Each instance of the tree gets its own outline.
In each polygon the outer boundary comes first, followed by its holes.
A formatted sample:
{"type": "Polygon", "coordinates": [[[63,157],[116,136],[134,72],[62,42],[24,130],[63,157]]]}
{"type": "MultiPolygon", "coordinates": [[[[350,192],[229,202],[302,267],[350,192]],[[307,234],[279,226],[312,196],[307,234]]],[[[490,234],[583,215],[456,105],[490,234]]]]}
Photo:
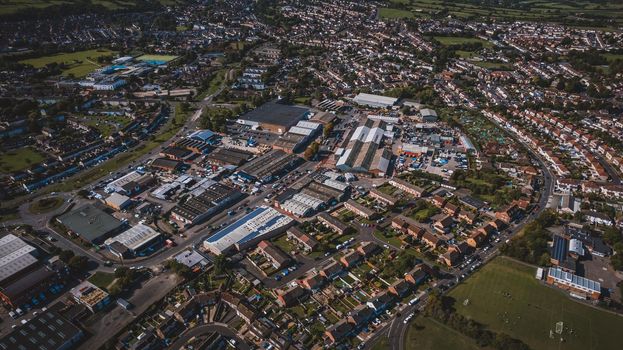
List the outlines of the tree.
{"type": "Polygon", "coordinates": [[[78,272],[83,272],[87,270],[89,261],[87,257],[81,256],[74,256],[69,260],[68,265],[73,271],[78,272]]]}
{"type": "Polygon", "coordinates": [[[74,252],[70,250],[64,250],[59,253],[59,259],[64,262],[67,263],[75,256],[74,252]]]}
{"type": "Polygon", "coordinates": [[[304,154],[304,158],[307,160],[312,160],[317,153],[318,153],[319,149],[320,146],[318,142],[312,142],[305,151],[304,154]]]}
{"type": "Polygon", "coordinates": [[[215,273],[218,274],[224,273],[227,267],[227,261],[226,257],[222,254],[215,257],[214,262],[215,273]]]}
{"type": "Polygon", "coordinates": [[[334,123],[332,122],[330,122],[326,124],[324,128],[323,133],[324,138],[328,138],[330,135],[334,127],[334,123]]]}

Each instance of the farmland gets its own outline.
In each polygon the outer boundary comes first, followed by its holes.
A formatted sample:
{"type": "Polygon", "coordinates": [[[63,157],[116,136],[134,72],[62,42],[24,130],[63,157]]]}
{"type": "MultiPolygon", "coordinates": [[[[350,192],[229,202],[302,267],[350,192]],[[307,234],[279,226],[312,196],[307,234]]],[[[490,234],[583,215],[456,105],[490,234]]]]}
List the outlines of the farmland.
{"type": "Polygon", "coordinates": [[[101,66],[97,62],[98,57],[113,56],[116,52],[106,49],[94,49],[92,50],[81,51],[66,53],[60,53],[41,57],[22,60],[20,63],[31,65],[36,68],[41,68],[54,63],[61,65],[62,73],[63,76],[68,76],[72,75],[76,77],[83,77],[101,66]]]}
{"type": "Polygon", "coordinates": [[[620,26],[623,22],[623,4],[619,1],[605,1],[598,4],[587,0],[570,1],[558,0],[528,0],[504,1],[494,3],[487,1],[458,0],[450,2],[442,0],[386,0],[391,11],[383,10],[380,14],[382,18],[413,17],[443,17],[448,15],[464,19],[484,19],[541,21],[558,22],[565,22],[592,27],[620,26]],[[403,12],[410,12],[410,16],[403,12]]]}
{"type": "Polygon", "coordinates": [[[565,349],[615,349],[623,340],[623,335],[617,332],[623,325],[623,319],[615,315],[572,300],[564,293],[556,289],[550,288],[534,278],[535,268],[521,264],[505,258],[497,258],[456,288],[448,295],[454,299],[457,312],[482,324],[494,331],[506,333],[513,337],[520,339],[534,349],[560,349],[561,343],[559,338],[563,338],[565,349]],[[557,322],[564,322],[564,331],[550,339],[550,330],[554,330],[557,322]]]}

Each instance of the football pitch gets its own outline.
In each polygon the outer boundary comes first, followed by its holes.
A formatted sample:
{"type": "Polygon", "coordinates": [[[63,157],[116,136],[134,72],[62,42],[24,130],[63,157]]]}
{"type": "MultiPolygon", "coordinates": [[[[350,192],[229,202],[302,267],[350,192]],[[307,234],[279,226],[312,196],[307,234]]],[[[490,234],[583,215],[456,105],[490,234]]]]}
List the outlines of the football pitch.
{"type": "Polygon", "coordinates": [[[458,312],[483,324],[493,331],[506,333],[521,340],[534,349],[552,349],[586,350],[619,349],[623,341],[623,317],[591,307],[570,299],[566,293],[547,286],[534,278],[536,269],[505,258],[500,257],[489,263],[450,292],[449,296],[455,299],[455,307],[458,312]],[[556,334],[556,325],[559,321],[563,323],[562,334],[556,334]]]}

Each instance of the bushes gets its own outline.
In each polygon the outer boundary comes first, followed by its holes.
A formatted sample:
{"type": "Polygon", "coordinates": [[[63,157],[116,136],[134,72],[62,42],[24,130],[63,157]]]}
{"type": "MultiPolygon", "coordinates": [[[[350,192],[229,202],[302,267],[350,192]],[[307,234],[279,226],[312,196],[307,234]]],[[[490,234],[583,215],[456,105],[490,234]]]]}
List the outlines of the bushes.
{"type": "Polygon", "coordinates": [[[499,250],[505,255],[533,264],[548,265],[550,257],[548,247],[548,242],[552,235],[545,229],[557,223],[557,217],[552,211],[545,211],[531,223],[525,226],[523,235],[516,237],[509,243],[502,246],[499,250]]]}

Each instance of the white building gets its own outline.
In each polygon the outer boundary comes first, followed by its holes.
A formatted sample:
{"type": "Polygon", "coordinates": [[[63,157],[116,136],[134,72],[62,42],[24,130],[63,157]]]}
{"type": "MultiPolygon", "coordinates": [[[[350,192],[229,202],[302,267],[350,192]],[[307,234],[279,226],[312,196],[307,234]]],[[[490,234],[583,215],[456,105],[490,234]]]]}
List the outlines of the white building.
{"type": "Polygon", "coordinates": [[[397,98],[383,96],[364,93],[360,93],[352,100],[357,104],[371,107],[380,108],[386,108],[394,106],[398,102],[397,98]]]}

